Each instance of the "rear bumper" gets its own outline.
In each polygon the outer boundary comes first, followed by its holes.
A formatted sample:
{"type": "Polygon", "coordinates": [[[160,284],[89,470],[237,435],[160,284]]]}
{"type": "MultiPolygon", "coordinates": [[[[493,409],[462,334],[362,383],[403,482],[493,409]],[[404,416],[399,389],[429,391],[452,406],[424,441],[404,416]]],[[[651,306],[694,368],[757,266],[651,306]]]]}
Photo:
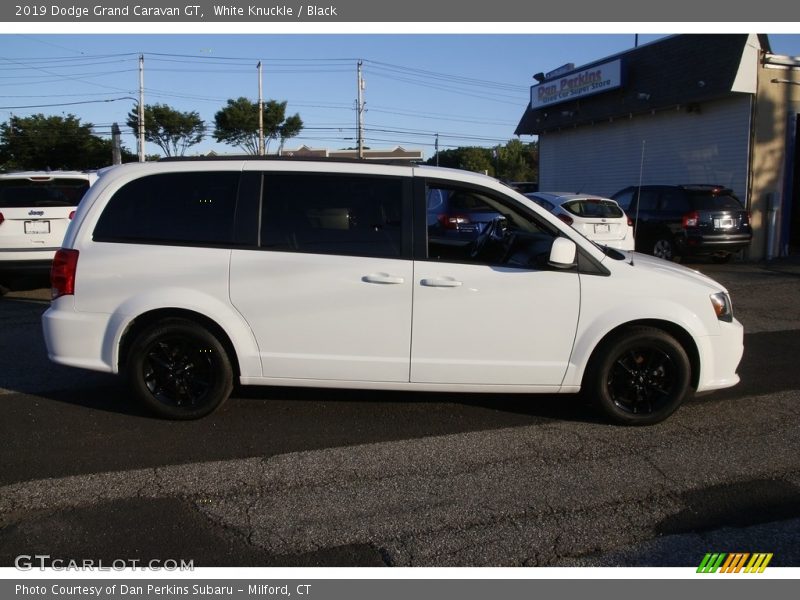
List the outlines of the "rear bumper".
{"type": "Polygon", "coordinates": [[[106,334],[109,328],[110,315],[94,313],[81,313],[74,310],[74,299],[70,295],[52,301],[50,308],[43,314],[42,321],[44,336],[49,358],[58,364],[104,372],[114,372],[110,359],[106,360],[113,353],[107,345],[106,334]]]}
{"type": "Polygon", "coordinates": [[[594,240],[597,244],[624,251],[634,251],[634,242],[633,238],[624,238],[626,239],[612,240],[594,240]]]}
{"type": "Polygon", "coordinates": [[[8,275],[31,274],[49,274],[53,259],[57,248],[39,248],[35,249],[0,249],[0,274],[8,275]]]}
{"type": "Polygon", "coordinates": [[[752,238],[752,234],[743,234],[741,235],[709,236],[680,236],[676,238],[676,245],[680,254],[685,255],[693,255],[712,254],[720,252],[733,253],[737,252],[749,246],[752,238]]]}

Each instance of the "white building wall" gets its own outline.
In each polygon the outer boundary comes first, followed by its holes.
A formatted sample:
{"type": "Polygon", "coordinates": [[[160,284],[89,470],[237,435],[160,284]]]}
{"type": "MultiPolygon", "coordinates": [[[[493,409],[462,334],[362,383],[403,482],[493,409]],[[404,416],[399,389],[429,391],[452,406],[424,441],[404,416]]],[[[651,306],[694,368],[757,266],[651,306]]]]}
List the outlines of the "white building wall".
{"type": "Polygon", "coordinates": [[[728,186],[744,201],[747,189],[750,112],[750,94],[701,104],[698,112],[687,112],[684,106],[680,110],[664,111],[543,134],[540,138],[540,191],[584,192],[608,196],[625,187],[638,184],[643,150],[644,156],[642,184],[716,184],[728,186]]]}

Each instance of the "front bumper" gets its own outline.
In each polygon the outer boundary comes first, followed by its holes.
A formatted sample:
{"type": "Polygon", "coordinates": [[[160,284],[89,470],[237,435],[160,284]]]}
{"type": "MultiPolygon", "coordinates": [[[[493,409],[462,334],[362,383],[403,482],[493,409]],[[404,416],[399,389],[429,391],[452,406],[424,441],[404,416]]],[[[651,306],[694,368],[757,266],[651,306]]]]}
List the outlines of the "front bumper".
{"type": "Polygon", "coordinates": [[[739,382],[740,378],[736,372],[743,355],[743,328],[740,322],[735,319],[730,323],[720,322],[720,335],[708,336],[700,339],[701,369],[697,392],[704,392],[731,387],[739,382]]]}

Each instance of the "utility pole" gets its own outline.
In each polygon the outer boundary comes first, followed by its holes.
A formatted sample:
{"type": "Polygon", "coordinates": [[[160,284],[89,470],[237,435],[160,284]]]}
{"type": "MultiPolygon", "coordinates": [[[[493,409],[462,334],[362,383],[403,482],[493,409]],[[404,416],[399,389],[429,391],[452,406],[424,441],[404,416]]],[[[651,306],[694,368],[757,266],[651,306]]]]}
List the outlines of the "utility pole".
{"type": "Polygon", "coordinates": [[[114,122],[111,129],[112,133],[112,165],[118,165],[122,163],[121,156],[121,133],[118,124],[114,122]]]}
{"type": "Polygon", "coordinates": [[[139,91],[138,114],[138,140],[139,162],[145,162],[145,119],[144,96],[144,59],[143,54],[140,54],[139,61],[139,91]]]}
{"type": "Polygon", "coordinates": [[[263,120],[263,98],[262,75],[262,64],[260,60],[257,65],[258,75],[258,124],[259,122],[258,131],[258,152],[259,156],[265,156],[265,150],[264,129],[263,120]]]}
{"type": "Polygon", "coordinates": [[[435,135],[435,164],[438,168],[439,164],[439,155],[438,157],[439,149],[439,135],[437,132],[435,135]]]}
{"type": "Polygon", "coordinates": [[[365,88],[365,83],[362,74],[362,62],[360,59],[357,64],[357,81],[358,85],[357,108],[357,135],[358,159],[363,159],[364,157],[363,117],[364,107],[363,92],[365,88]]]}

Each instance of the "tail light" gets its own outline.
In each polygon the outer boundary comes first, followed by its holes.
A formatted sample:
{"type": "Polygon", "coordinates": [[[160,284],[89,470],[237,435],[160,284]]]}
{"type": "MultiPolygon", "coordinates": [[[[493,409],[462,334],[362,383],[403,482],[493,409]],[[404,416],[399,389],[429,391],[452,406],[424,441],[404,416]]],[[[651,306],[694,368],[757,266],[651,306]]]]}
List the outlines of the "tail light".
{"type": "Polygon", "coordinates": [[[55,299],[61,296],[74,294],[76,271],[79,251],[74,249],[68,249],[62,248],[57,251],[52,264],[50,277],[51,285],[51,298],[55,299]]]}
{"type": "Polygon", "coordinates": [[[627,216],[627,224],[630,228],[631,227],[634,225],[633,219],[629,216],[627,216]]]}
{"type": "Polygon", "coordinates": [[[567,215],[563,214],[558,214],[557,217],[567,224],[571,226],[574,222],[573,218],[567,215]]]}
{"type": "Polygon", "coordinates": [[[441,213],[436,218],[445,229],[458,229],[462,225],[468,224],[471,222],[469,218],[463,215],[441,213]]]}
{"type": "Polygon", "coordinates": [[[1,225],[4,221],[5,220],[3,215],[4,214],[0,213],[0,223],[1,225]]]}
{"type": "Polygon", "coordinates": [[[700,216],[697,211],[693,211],[686,214],[682,216],[682,226],[685,230],[687,228],[698,227],[700,220],[700,216]]]}
{"type": "Polygon", "coordinates": [[[69,220],[73,220],[74,217],[76,213],[76,211],[74,210],[69,213],[69,220]]]}

